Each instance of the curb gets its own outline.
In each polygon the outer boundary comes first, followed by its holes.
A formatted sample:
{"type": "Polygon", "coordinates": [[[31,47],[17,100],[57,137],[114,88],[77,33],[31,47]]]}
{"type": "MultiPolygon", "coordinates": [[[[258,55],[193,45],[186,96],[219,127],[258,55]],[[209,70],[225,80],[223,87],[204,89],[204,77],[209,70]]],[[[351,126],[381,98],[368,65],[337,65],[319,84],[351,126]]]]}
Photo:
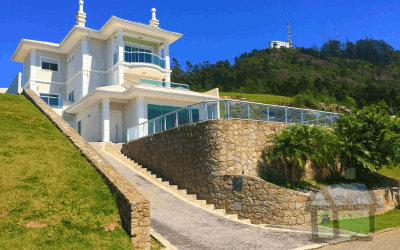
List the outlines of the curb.
{"type": "Polygon", "coordinates": [[[164,247],[160,249],[165,250],[178,250],[178,248],[173,245],[166,239],[156,231],[152,228],[150,228],[150,235],[152,236],[158,241],[165,246],[164,247]]]}

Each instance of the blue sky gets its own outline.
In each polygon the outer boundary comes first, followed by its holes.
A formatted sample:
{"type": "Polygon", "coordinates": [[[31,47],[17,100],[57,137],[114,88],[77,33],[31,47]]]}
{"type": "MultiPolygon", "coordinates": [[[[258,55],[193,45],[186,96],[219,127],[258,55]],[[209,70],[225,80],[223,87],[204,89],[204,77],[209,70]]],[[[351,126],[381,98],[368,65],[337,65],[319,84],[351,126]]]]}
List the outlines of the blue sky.
{"type": "MultiPolygon", "coordinates": [[[[400,12],[400,1],[373,1],[369,0],[345,1],[341,0],[335,1],[275,1],[257,0],[235,1],[219,0],[185,1],[181,0],[159,1],[134,1],[86,0],[84,6],[87,17],[86,27],[100,29],[112,15],[129,20],[147,24],[151,18],[151,8],[157,8],[157,18],[160,22],[160,27],[167,30],[182,33],[183,37],[170,46],[170,56],[178,59],[182,67],[189,61],[193,64],[207,61],[214,63],[219,60],[229,60],[232,64],[234,57],[254,49],[265,49],[271,40],[287,41],[286,14],[289,13],[293,45],[299,46],[299,37],[303,47],[310,47],[314,44],[321,48],[322,42],[322,27],[325,31],[325,40],[335,37],[335,23],[337,28],[339,41],[345,42],[347,36],[351,42],[365,38],[365,33],[377,40],[384,40],[396,50],[400,50],[399,20],[400,12]]],[[[79,8],[78,0],[68,1],[42,1],[2,0],[0,4],[1,15],[0,26],[2,33],[0,40],[0,68],[1,75],[0,88],[8,87],[18,72],[22,71],[22,63],[11,62],[11,57],[22,38],[60,43],[76,22],[75,15],[79,8]]]]}

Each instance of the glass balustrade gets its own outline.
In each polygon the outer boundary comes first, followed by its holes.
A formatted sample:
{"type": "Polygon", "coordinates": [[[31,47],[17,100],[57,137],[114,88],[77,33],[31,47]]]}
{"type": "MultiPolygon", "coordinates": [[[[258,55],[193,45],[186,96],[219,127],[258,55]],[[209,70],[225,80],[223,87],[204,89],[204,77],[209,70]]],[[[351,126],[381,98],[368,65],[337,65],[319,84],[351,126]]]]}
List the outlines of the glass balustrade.
{"type": "Polygon", "coordinates": [[[243,119],[278,122],[293,124],[297,124],[316,125],[328,127],[332,127],[336,119],[339,119],[339,114],[328,112],[279,106],[239,101],[231,100],[221,100],[217,101],[207,101],[201,102],[177,109],[146,122],[132,128],[128,129],[128,141],[136,139],[153,134],[184,125],[203,121],[223,118],[228,119],[243,119]]]}
{"type": "Polygon", "coordinates": [[[160,67],[165,69],[165,60],[154,54],[149,53],[145,52],[129,52],[125,51],[124,54],[124,61],[129,62],[138,62],[151,63],[160,66],[160,67]]]}

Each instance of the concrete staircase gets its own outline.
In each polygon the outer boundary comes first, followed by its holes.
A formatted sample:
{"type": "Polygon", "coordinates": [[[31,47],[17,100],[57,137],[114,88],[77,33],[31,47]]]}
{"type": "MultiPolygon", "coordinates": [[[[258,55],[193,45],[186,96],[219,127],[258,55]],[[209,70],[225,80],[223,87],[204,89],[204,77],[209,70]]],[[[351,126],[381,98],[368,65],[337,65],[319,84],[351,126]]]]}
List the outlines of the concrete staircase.
{"type": "Polygon", "coordinates": [[[237,214],[227,214],[225,209],[215,209],[214,204],[207,204],[206,200],[198,200],[196,194],[188,194],[187,189],[179,189],[178,185],[174,185],[169,182],[166,178],[162,178],[153,172],[135,162],[121,153],[121,150],[123,143],[113,144],[115,143],[106,143],[105,148],[106,151],[111,154],[116,158],[123,162],[129,166],[145,174],[149,179],[154,181],[174,192],[191,203],[198,205],[207,210],[213,213],[218,214],[226,218],[238,221],[249,224],[251,224],[251,219],[239,219],[237,214]]]}

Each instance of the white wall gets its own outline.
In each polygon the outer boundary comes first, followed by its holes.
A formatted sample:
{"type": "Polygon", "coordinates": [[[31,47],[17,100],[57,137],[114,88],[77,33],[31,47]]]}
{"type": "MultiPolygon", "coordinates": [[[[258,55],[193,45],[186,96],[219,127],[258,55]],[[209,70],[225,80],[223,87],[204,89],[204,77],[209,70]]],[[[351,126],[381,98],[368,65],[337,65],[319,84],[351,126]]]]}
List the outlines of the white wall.
{"type": "Polygon", "coordinates": [[[106,78],[105,74],[102,73],[90,72],[89,79],[89,86],[88,93],[90,93],[94,91],[97,87],[100,87],[105,86],[105,78],[106,78]]]}
{"type": "Polygon", "coordinates": [[[82,77],[77,77],[67,85],[66,90],[66,95],[68,95],[74,89],[75,101],[78,101],[81,97],[82,99],[82,77]]]}
{"type": "Polygon", "coordinates": [[[25,86],[25,85],[28,81],[30,78],[30,52],[27,57],[26,57],[24,62],[23,65],[23,80],[22,78],[23,84],[21,85],[25,86]]]}
{"type": "Polygon", "coordinates": [[[89,69],[96,70],[103,70],[103,71],[108,69],[107,64],[108,57],[107,56],[107,45],[104,41],[92,38],[89,38],[88,42],[88,46],[89,50],[88,49],[89,57],[89,69]]]}
{"type": "Polygon", "coordinates": [[[6,92],[8,94],[20,94],[21,92],[21,78],[22,74],[20,73],[18,73],[16,77],[15,77],[13,81],[10,85],[6,92]]]}
{"type": "Polygon", "coordinates": [[[99,135],[99,115],[101,120],[101,112],[99,112],[99,107],[98,103],[96,103],[76,115],[76,125],[79,120],[81,120],[81,123],[82,137],[86,140],[90,142],[97,142],[101,140],[102,139],[99,135]]]}
{"type": "Polygon", "coordinates": [[[67,81],[72,77],[78,72],[82,69],[82,53],[81,42],[78,42],[72,50],[68,55],[67,58],[73,53],[74,53],[74,59],[72,63],[67,67],[67,81]]]}
{"type": "Polygon", "coordinates": [[[67,75],[66,74],[66,59],[65,55],[60,54],[56,53],[37,50],[36,53],[36,57],[35,61],[36,65],[36,80],[41,80],[57,82],[66,82],[67,75]],[[46,57],[60,60],[59,68],[59,72],[49,70],[45,70],[41,68],[41,57],[46,57]]]}

